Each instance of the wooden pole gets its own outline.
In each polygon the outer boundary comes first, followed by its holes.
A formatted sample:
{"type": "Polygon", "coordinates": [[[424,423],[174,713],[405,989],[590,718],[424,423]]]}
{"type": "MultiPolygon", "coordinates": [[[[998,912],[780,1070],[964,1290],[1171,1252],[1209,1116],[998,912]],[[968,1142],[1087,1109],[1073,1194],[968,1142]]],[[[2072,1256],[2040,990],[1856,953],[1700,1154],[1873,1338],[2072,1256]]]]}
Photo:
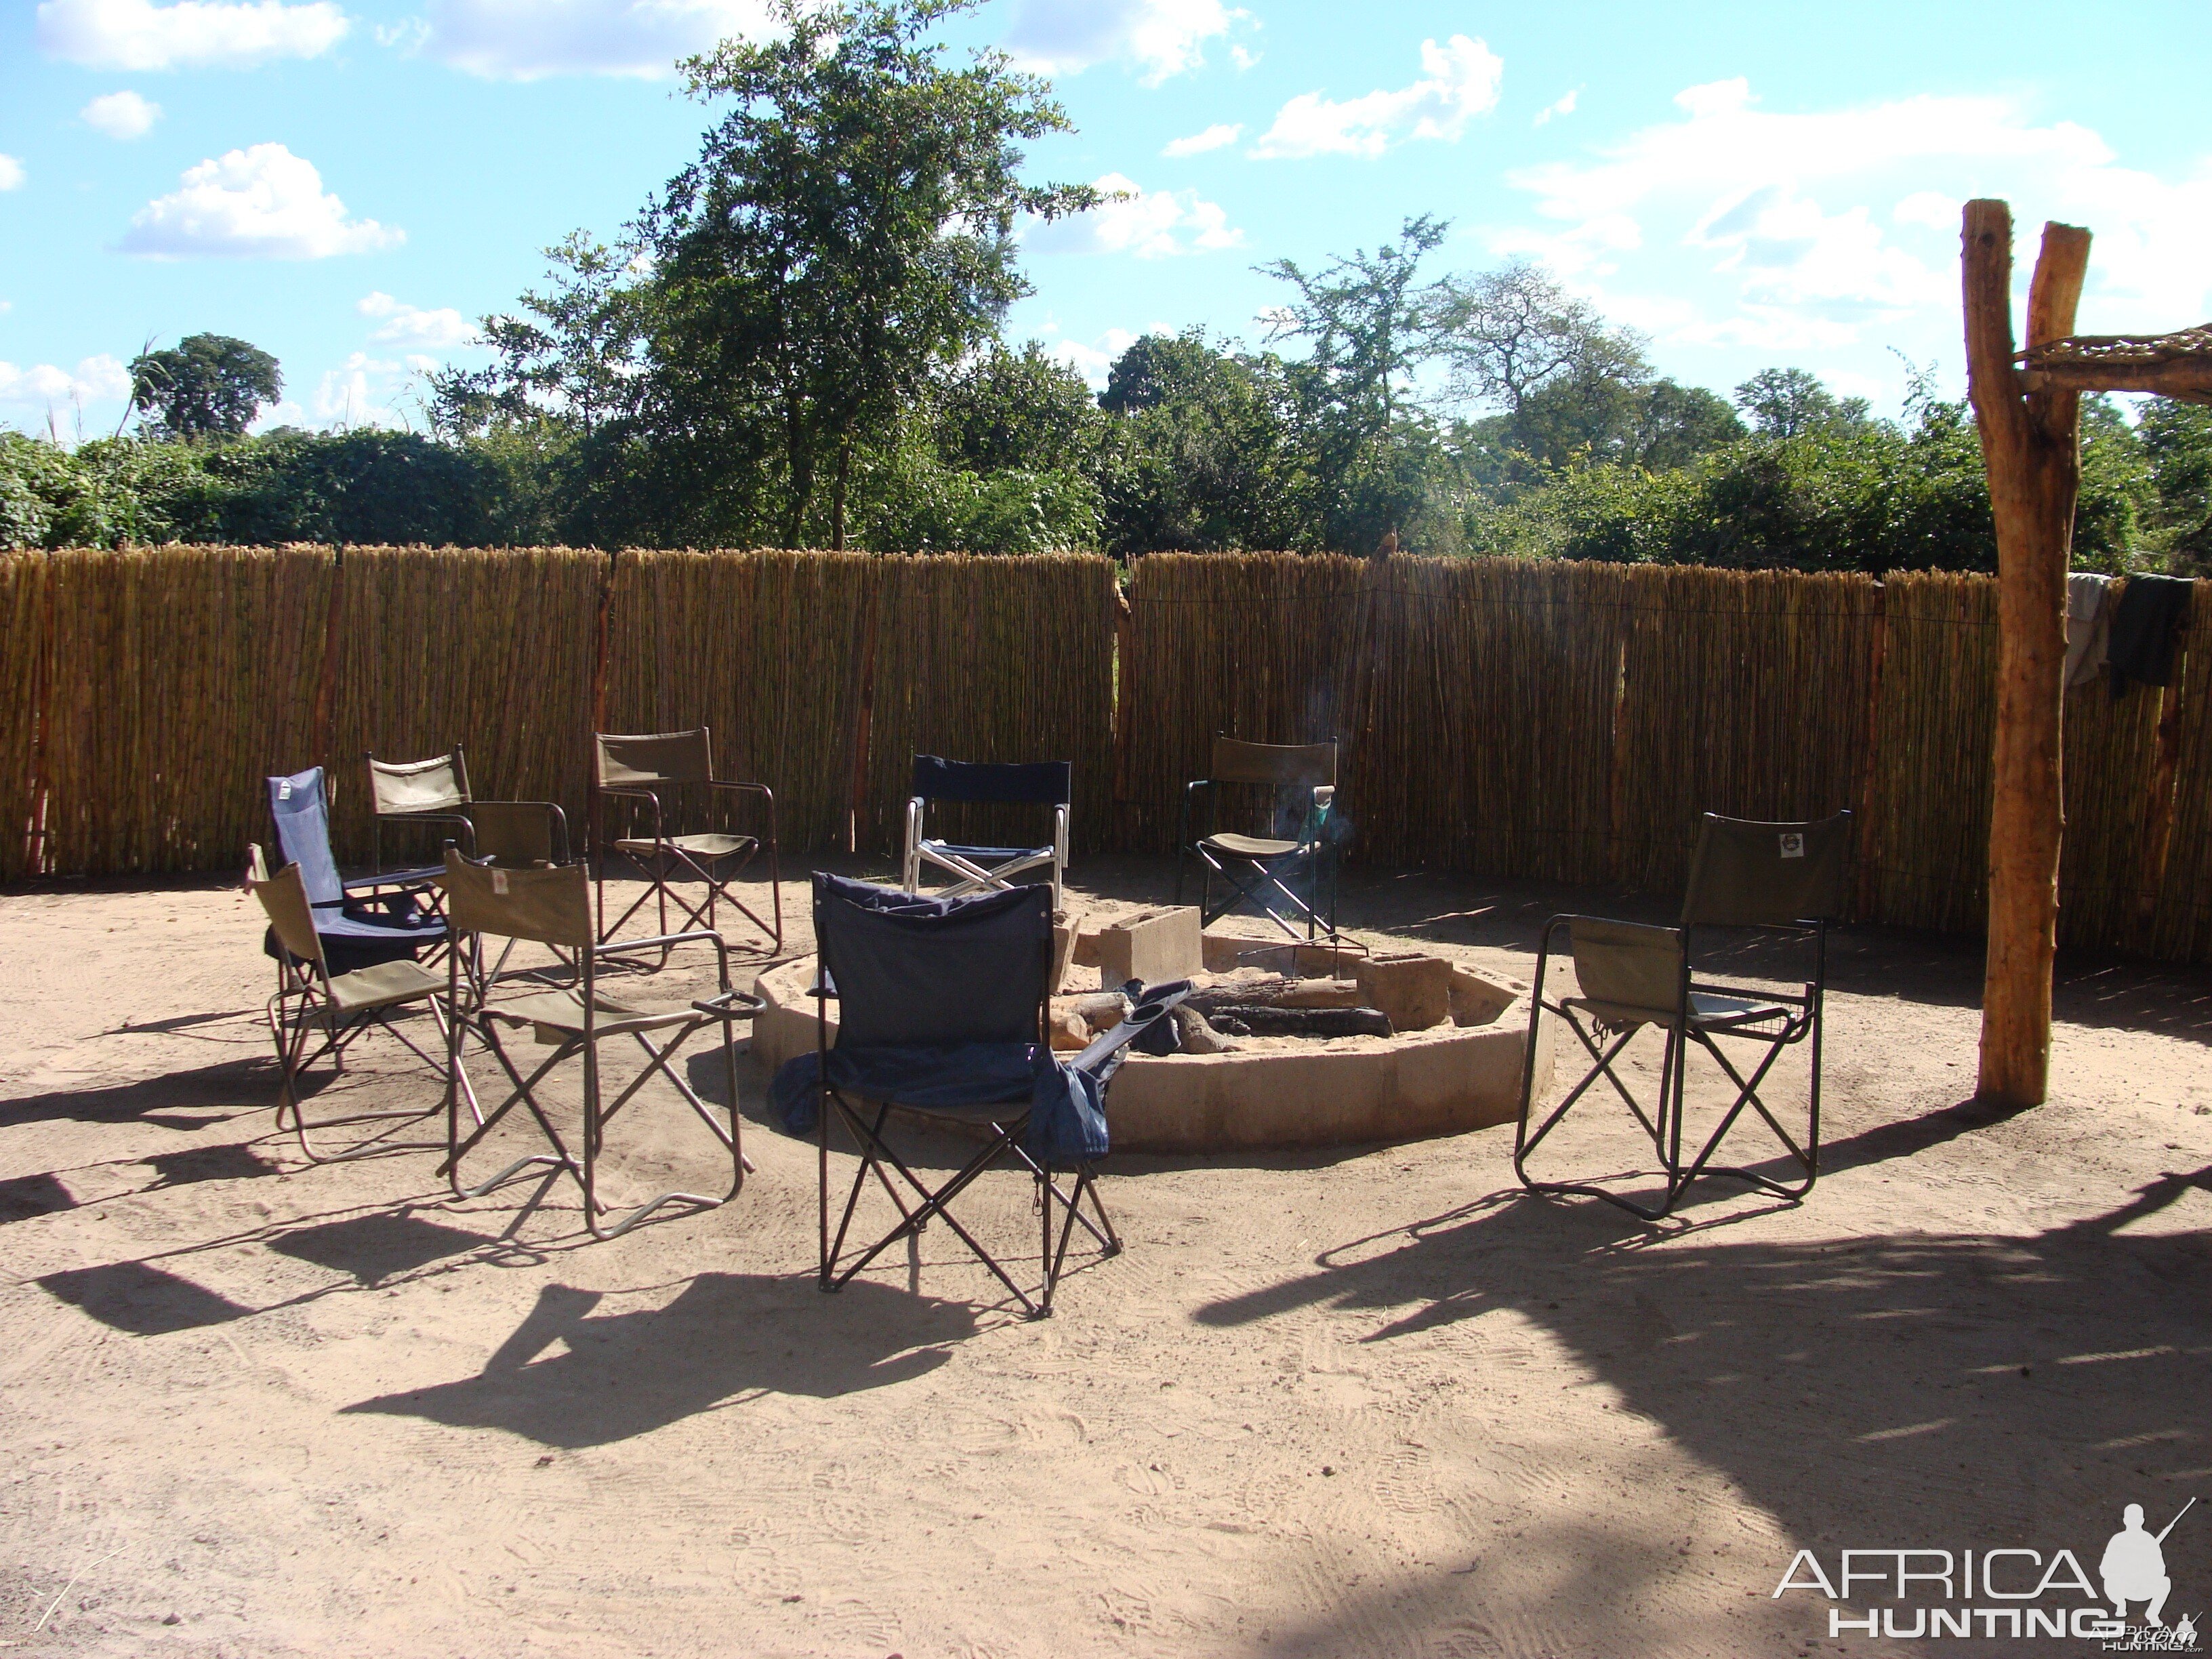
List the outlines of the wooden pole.
{"type": "MultiPolygon", "coordinates": [[[[1978,199],[1964,210],[1962,275],[1970,396],[1979,427],[1998,546],[2000,632],[1984,1014],[1979,1060],[1979,1094],[2014,1107],[2039,1104],[2047,1097],[2059,855],[2063,827],[2061,732],[2067,572],[2080,475],[2077,391],[2045,389],[2027,393],[2015,363],[2011,313],[2012,222],[2007,204],[1978,199]]],[[[2029,346],[2072,335],[2091,240],[2086,229],[2048,223],[2029,295],[2029,346]]]]}

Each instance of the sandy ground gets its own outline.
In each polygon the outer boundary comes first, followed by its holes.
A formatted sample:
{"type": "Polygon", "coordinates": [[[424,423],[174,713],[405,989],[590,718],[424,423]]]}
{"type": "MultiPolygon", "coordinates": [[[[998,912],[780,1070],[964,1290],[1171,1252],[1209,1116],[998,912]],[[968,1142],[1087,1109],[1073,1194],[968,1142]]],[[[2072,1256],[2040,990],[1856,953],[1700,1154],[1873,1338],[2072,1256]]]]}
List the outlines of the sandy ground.
{"type": "MultiPolygon", "coordinates": [[[[1838,941],[1827,1060],[1828,1173],[1802,1207],[1711,1187],[1670,1227],[1650,1230],[1605,1206],[1516,1196],[1506,1128],[1407,1146],[1231,1162],[1115,1159],[1103,1184],[1129,1249],[1071,1275],[1052,1321],[1020,1321],[942,1231],[832,1298],[814,1289],[814,1152],[767,1127],[758,1073],[742,1062],[752,1181],[731,1206],[596,1244],[580,1237],[574,1190],[526,1183],[448,1204],[424,1152],[311,1168],[273,1127],[258,921],[235,890],[178,884],[0,896],[0,1643],[26,1653],[225,1655],[1729,1655],[1912,1650],[1911,1644],[1830,1633],[1823,1597],[1770,1595],[1798,1548],[1884,1547],[2072,1549],[2091,1569],[2128,1501],[2160,1524],[2192,1493],[2211,1494],[2212,975],[2075,962],[2063,970],[2054,1101],[2008,1118],[1971,1104],[1978,962],[1960,942],[1854,931],[1838,941]]],[[[1349,919],[1522,977],[1541,916],[1599,896],[1372,873],[1346,884],[1349,919]]],[[[617,1185],[641,1191],[666,1167],[708,1179],[708,1148],[665,1091],[612,1135],[617,1185]]],[[[315,1103],[434,1102],[435,1085],[386,1040],[315,1103]]],[[[2204,1504],[2167,1540],[2172,1615],[2212,1606],[2212,1516],[2204,1504]]],[[[1032,1258],[1026,1184],[1005,1174],[977,1191],[973,1224],[1032,1258]]],[[[1165,896],[1161,866],[1094,862],[1077,885],[1127,902],[1165,896]]],[[[1560,1146],[1559,1168],[1628,1165],[1633,1141],[1595,1127],[1560,1146]]],[[[1948,1650],[2075,1653],[2096,1643],[1996,1639],[1948,1650]]]]}

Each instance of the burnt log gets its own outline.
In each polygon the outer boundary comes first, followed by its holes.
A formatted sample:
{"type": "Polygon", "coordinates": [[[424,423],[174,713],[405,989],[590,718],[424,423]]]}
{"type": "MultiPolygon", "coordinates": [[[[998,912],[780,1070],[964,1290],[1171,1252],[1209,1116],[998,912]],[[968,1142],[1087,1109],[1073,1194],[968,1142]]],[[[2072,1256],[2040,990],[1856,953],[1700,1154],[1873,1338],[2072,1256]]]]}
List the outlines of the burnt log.
{"type": "Polygon", "coordinates": [[[1230,1036],[1264,1037],[1285,1036],[1322,1039],[1368,1036],[1389,1037],[1396,1034],[1388,1016],[1372,1008],[1308,1008],[1266,1004],[1223,1006],[1208,1011],[1204,1016],[1215,1030],[1230,1036]]]}

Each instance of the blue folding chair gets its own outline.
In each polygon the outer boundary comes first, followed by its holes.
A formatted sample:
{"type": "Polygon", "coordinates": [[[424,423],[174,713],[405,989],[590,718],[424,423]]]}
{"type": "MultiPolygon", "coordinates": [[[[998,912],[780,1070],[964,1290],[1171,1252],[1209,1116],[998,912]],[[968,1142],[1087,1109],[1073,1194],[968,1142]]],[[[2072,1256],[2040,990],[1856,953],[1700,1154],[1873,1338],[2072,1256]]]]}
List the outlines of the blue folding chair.
{"type": "MultiPolygon", "coordinates": [[[[297,866],[330,971],[340,974],[389,962],[422,959],[421,952],[445,946],[448,935],[436,902],[442,866],[394,872],[348,880],[340,877],[330,841],[328,794],[324,770],[319,766],[293,775],[265,780],[283,864],[297,866]]],[[[283,969],[297,963],[271,933],[264,946],[283,969]]]]}
{"type": "Polygon", "coordinates": [[[818,1145],[821,1290],[836,1291],[886,1249],[940,1218],[1034,1318],[1048,1316],[1079,1223],[1109,1256],[1122,1249],[1097,1192],[1094,1161],[1108,1151],[1105,1089],[1133,1042],[1164,1051],[1175,1040],[1168,1012],[1190,992],[1186,981],[1139,992],[1130,1016],[1065,1063],[1051,1052],[1046,1029],[1054,957],[1051,889],[1038,884],[957,899],[929,899],[817,872],[813,910],[823,969],[817,986],[817,1049],[786,1063],[774,1083],[788,1123],[812,1106],[818,1145]],[[991,1167],[1006,1158],[1026,1169],[1036,1182],[1042,1287],[1033,1297],[949,1207],[991,1167]],[[892,1146],[893,1111],[981,1133],[984,1145],[948,1179],[933,1188],[892,1146]],[[848,1252],[846,1246],[863,1192],[873,1180],[888,1194],[900,1218],[874,1244],[848,1252]],[[832,1117],[844,1127],[860,1158],[833,1237],[829,1157],[832,1117]],[[835,1042],[829,1035],[828,1005],[839,1006],[835,1042]],[[1072,1188],[1054,1179],[1055,1168],[1073,1173],[1072,1188]]]}

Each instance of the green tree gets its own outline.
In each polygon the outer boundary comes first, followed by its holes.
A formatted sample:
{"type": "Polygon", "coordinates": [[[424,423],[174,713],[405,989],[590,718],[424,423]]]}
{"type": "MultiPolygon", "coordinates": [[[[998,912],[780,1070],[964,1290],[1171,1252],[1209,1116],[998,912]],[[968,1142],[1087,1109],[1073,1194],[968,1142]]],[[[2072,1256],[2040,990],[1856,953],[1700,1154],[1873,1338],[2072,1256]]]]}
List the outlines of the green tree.
{"type": "Polygon", "coordinates": [[[2212,407],[2179,403],[2160,398],[2146,402],[2137,433],[2153,483],[2154,499],[2149,509],[2149,540],[2175,574],[2212,575],[2212,407]]]}
{"type": "Polygon", "coordinates": [[[480,371],[448,368],[430,375],[434,423],[443,432],[474,434],[498,423],[514,424],[553,417],[589,437],[633,406],[641,369],[644,290],[635,276],[631,252],[610,248],[579,229],[544,251],[550,286],[520,295],[522,315],[489,315],[481,319],[485,343],[496,355],[495,365],[480,371]]]}
{"type": "Polygon", "coordinates": [[[778,35],[759,45],[734,40],[683,65],[691,94],[733,106],[706,137],[700,160],[674,178],[643,218],[642,240],[653,262],[640,426],[690,490],[723,491],[740,511],[757,510],[763,470],[775,474],[782,540],[800,545],[828,473],[830,544],[846,544],[848,497],[855,451],[872,434],[889,431],[939,373],[993,338],[1006,307],[1030,290],[1016,266],[1015,224],[1024,215],[1048,221],[1097,204],[1090,187],[1024,184],[1021,143],[1070,129],[1042,80],[1012,72],[1003,53],[976,52],[965,69],[948,69],[925,33],[980,0],[857,0],[831,7],[777,0],[778,35]]]}
{"type": "Polygon", "coordinates": [[[1417,281],[1421,261],[1443,240],[1449,223],[1424,216],[1405,221],[1396,243],[1336,258],[1313,273],[1285,258],[1258,268],[1295,289],[1297,297],[1274,311],[1267,324],[1267,341],[1304,341],[1307,355],[1279,367],[1288,398],[1291,441],[1301,449],[1297,467],[1311,495],[1302,544],[1368,551],[1412,520],[1426,495],[1437,449],[1434,429],[1412,404],[1410,381],[1435,351],[1435,289],[1417,281]]]}
{"type": "Polygon", "coordinates": [[[1774,368],[1761,371],[1735,388],[1735,403],[1762,435],[1785,439],[1801,436],[1822,427],[1862,425],[1869,419],[1869,404],[1863,398],[1837,398],[1816,375],[1799,368],[1774,368]]]}
{"type": "Polygon", "coordinates": [[[263,405],[278,401],[283,384],[277,359],[246,342],[230,337],[204,333],[185,337],[174,349],[143,354],[131,362],[131,409],[149,416],[150,436],[182,441],[219,441],[242,436],[263,405]]]}

